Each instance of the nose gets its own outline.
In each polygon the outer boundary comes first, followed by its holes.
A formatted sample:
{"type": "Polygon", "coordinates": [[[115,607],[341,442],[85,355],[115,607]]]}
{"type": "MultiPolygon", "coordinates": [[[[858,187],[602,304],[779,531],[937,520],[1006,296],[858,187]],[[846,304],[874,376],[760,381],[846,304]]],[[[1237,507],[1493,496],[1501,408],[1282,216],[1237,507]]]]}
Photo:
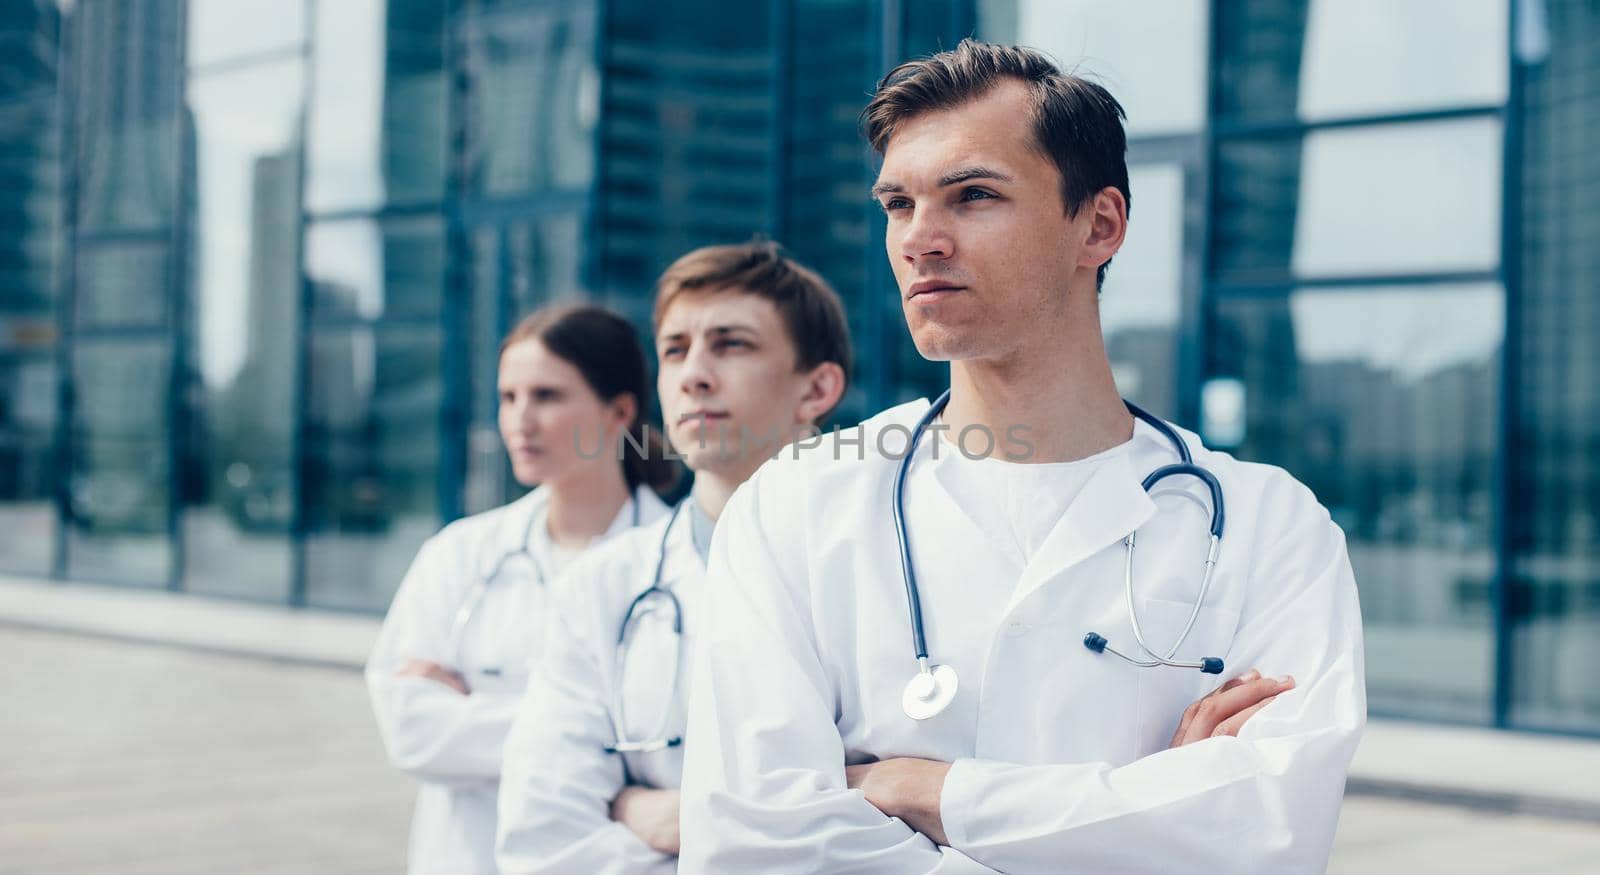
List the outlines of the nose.
{"type": "Polygon", "coordinates": [[[536,406],[529,394],[519,393],[508,400],[502,400],[502,422],[507,424],[522,434],[531,436],[539,432],[536,406]]]}
{"type": "Polygon", "coordinates": [[[936,206],[919,206],[905,225],[899,243],[900,256],[909,266],[930,260],[943,260],[953,256],[954,240],[949,228],[946,214],[936,206]]]}
{"type": "Polygon", "coordinates": [[[680,391],[691,397],[699,397],[711,394],[716,388],[715,370],[710,359],[709,343],[693,343],[685,354],[679,376],[680,391]]]}

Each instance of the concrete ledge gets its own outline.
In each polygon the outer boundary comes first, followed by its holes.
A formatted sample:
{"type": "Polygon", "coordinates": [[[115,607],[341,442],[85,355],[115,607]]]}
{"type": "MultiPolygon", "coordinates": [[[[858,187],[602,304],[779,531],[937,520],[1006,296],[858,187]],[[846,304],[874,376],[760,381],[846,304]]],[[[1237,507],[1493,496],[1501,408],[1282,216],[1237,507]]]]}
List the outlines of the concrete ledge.
{"type": "Polygon", "coordinates": [[[1347,786],[1347,793],[1436,802],[1481,810],[1600,822],[1600,741],[1552,735],[1372,719],[1354,761],[1347,786]]]}
{"type": "Polygon", "coordinates": [[[381,623],[378,617],[240,602],[163,591],[124,589],[106,585],[68,583],[0,575],[0,623],[296,663],[358,669],[365,663],[381,623]]]}
{"type": "MultiPolygon", "coordinates": [[[[0,576],[0,623],[280,661],[358,669],[364,664],[381,622],[375,617],[243,603],[191,595],[0,576]]],[[[1352,766],[1347,793],[1433,802],[1483,810],[1600,822],[1600,740],[1372,719],[1352,766]]]]}

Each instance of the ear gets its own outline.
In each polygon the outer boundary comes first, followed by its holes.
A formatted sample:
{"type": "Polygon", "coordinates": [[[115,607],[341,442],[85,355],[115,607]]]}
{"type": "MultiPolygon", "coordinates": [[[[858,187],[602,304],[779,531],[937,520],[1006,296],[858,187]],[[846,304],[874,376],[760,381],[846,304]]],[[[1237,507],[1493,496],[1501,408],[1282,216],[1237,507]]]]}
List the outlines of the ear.
{"type": "Polygon", "coordinates": [[[808,425],[816,422],[838,404],[846,385],[846,376],[843,369],[838,363],[829,361],[819,364],[805,375],[806,387],[795,413],[795,424],[808,425]]]}
{"type": "Polygon", "coordinates": [[[1122,192],[1114,187],[1107,187],[1098,192],[1087,206],[1089,225],[1077,267],[1094,271],[1113,257],[1121,247],[1127,230],[1127,204],[1122,192]]]}
{"type": "Polygon", "coordinates": [[[638,410],[638,402],[634,395],[624,391],[607,403],[607,409],[612,417],[612,426],[620,431],[625,430],[634,420],[638,410]]]}

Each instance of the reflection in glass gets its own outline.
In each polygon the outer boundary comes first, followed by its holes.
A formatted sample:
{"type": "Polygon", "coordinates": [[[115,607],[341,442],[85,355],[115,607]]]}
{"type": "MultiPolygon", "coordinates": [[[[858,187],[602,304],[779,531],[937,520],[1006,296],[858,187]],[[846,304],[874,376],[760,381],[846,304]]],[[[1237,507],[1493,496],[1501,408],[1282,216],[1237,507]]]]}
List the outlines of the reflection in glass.
{"type": "Polygon", "coordinates": [[[857,131],[856,120],[874,77],[876,6],[864,0],[802,0],[794,10],[788,73],[787,163],[780,238],[792,255],[824,276],[841,296],[857,351],[857,372],[832,420],[847,425],[870,416],[868,386],[875,382],[868,371],[887,369],[888,365],[866,351],[879,349],[886,325],[890,338],[899,338],[897,298],[892,294],[868,294],[868,258],[876,258],[886,275],[887,268],[882,261],[881,238],[869,241],[869,219],[878,208],[866,195],[873,175],[870,153],[857,131]]]}
{"type": "Polygon", "coordinates": [[[1222,0],[1217,5],[1220,68],[1217,73],[1219,114],[1259,119],[1297,118],[1308,121],[1359,115],[1394,113],[1503,102],[1507,92],[1506,40],[1507,0],[1319,0],[1284,2],[1222,0]]]}
{"type": "Polygon", "coordinates": [[[167,244],[148,244],[79,246],[74,321],[79,328],[162,327],[167,324],[170,289],[170,276],[167,244]]]}
{"type": "Polygon", "coordinates": [[[1197,132],[1205,118],[1208,4],[1202,0],[1125,0],[1115,3],[1082,0],[978,0],[978,37],[989,41],[1023,45],[1046,52],[1067,70],[1102,83],[1126,109],[1129,137],[1197,132]]]}
{"type": "Polygon", "coordinates": [[[776,73],[768,4],[728,4],[706,0],[674,6],[675,15],[663,17],[654,0],[620,0],[608,5],[609,22],[602,155],[604,162],[604,296],[624,298],[649,288],[661,270],[686,251],[707,244],[737,242],[770,228],[773,220],[773,80],[776,73]]]}
{"type": "Polygon", "coordinates": [[[127,0],[115,3],[82,3],[75,5],[75,139],[77,146],[78,198],[77,219],[80,229],[161,229],[170,226],[177,203],[179,147],[178,131],[181,13],[180,0],[127,0]]]}
{"type": "Polygon", "coordinates": [[[1130,169],[1130,189],[1138,206],[1129,223],[1126,239],[1108,270],[1100,299],[1102,332],[1120,394],[1157,415],[1169,419],[1176,418],[1177,336],[1180,314],[1184,244],[1184,173],[1181,165],[1136,165],[1130,169]]]}
{"type": "Polygon", "coordinates": [[[497,226],[485,226],[474,231],[470,238],[470,301],[469,332],[470,382],[466,447],[466,473],[463,489],[463,510],[468,516],[503,504],[511,497],[511,470],[498,433],[497,381],[499,345],[513,316],[507,312],[507,266],[503,260],[502,229],[497,226]]]}
{"type": "Polygon", "coordinates": [[[164,339],[103,341],[78,338],[71,355],[74,392],[67,478],[69,534],[67,556],[69,576],[141,585],[164,586],[172,568],[169,532],[170,491],[168,381],[170,377],[170,358],[164,339]]]}
{"type": "Polygon", "coordinates": [[[1345,533],[1360,592],[1366,632],[1368,694],[1373,710],[1477,721],[1489,720],[1494,672],[1490,588],[1496,566],[1492,522],[1499,374],[1504,312],[1502,287],[1488,285],[1297,292],[1286,299],[1225,299],[1218,304],[1211,376],[1240,379],[1245,389],[1246,433],[1236,455],[1282,466],[1312,490],[1345,533]]]}
{"type": "Polygon", "coordinates": [[[57,413],[57,369],[48,349],[35,349],[24,355],[0,353],[0,571],[48,574],[53,562],[57,517],[54,499],[57,473],[53,442],[57,413]]]}
{"type": "Polygon", "coordinates": [[[187,0],[187,42],[186,61],[192,68],[214,63],[298,48],[305,37],[305,3],[279,0],[187,0]]]}
{"type": "Polygon", "coordinates": [[[305,549],[309,604],[375,610],[387,605],[419,545],[440,527],[438,481],[441,447],[441,340],[438,328],[377,327],[314,330],[310,346],[310,392],[307,401],[302,480],[308,534],[305,549]]]}
{"type": "Polygon", "coordinates": [[[1507,0],[1312,0],[1307,28],[1299,101],[1299,117],[1309,120],[1352,115],[1503,102],[1507,89],[1507,0]]]}
{"type": "Polygon", "coordinates": [[[191,238],[199,252],[187,309],[191,367],[185,391],[190,432],[181,474],[185,589],[286,601],[292,580],[290,532],[294,497],[291,456],[299,279],[297,269],[299,116],[304,84],[298,59],[190,76],[189,103],[196,127],[197,194],[191,238]]]}
{"type": "Polygon", "coordinates": [[[308,136],[307,207],[317,212],[373,208],[389,204],[433,201],[442,197],[445,175],[447,82],[443,68],[443,0],[342,0],[318,3],[313,68],[315,75],[308,136]]]}
{"type": "Polygon", "coordinates": [[[1511,542],[1511,719],[1519,725],[1595,732],[1600,726],[1600,686],[1592,669],[1600,660],[1600,293],[1600,211],[1594,155],[1600,154],[1600,68],[1594,48],[1600,29],[1600,6],[1586,0],[1554,0],[1547,4],[1550,46],[1542,64],[1527,70],[1523,135],[1521,261],[1518,317],[1512,329],[1520,338],[1510,459],[1511,483],[1507,520],[1511,542]]]}
{"type": "Polygon", "coordinates": [[[1225,140],[1218,146],[1217,207],[1213,214],[1217,266],[1225,280],[1278,281],[1290,277],[1347,276],[1419,272],[1492,270],[1499,261],[1501,124],[1487,118],[1313,131],[1303,139],[1225,140]]]}
{"type": "Polygon", "coordinates": [[[595,69],[596,9],[592,4],[544,4],[469,17],[463,29],[464,63],[470,84],[466,92],[468,139],[466,161],[469,188],[485,194],[500,195],[583,189],[592,182],[594,171],[594,126],[598,117],[599,78],[595,69]]]}
{"type": "Polygon", "coordinates": [[[442,220],[436,215],[381,220],[365,218],[319,222],[307,227],[305,267],[310,284],[313,311],[318,318],[423,318],[437,316],[442,307],[445,255],[442,220]]]}

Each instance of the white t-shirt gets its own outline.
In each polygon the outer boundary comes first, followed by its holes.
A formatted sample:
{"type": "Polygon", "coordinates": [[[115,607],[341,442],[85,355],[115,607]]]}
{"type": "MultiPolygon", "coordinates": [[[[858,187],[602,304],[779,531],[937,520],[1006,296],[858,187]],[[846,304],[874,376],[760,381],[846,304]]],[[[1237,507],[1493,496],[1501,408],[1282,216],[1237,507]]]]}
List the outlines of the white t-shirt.
{"type": "Polygon", "coordinates": [[[1132,439],[1084,459],[1058,463],[1034,463],[1007,461],[1002,455],[973,458],[961,452],[956,443],[940,435],[938,445],[932,448],[937,457],[920,463],[930,464],[935,476],[956,500],[976,526],[1015,564],[1015,574],[1020,574],[1094,473],[1102,464],[1130,451],[1132,439]]]}

